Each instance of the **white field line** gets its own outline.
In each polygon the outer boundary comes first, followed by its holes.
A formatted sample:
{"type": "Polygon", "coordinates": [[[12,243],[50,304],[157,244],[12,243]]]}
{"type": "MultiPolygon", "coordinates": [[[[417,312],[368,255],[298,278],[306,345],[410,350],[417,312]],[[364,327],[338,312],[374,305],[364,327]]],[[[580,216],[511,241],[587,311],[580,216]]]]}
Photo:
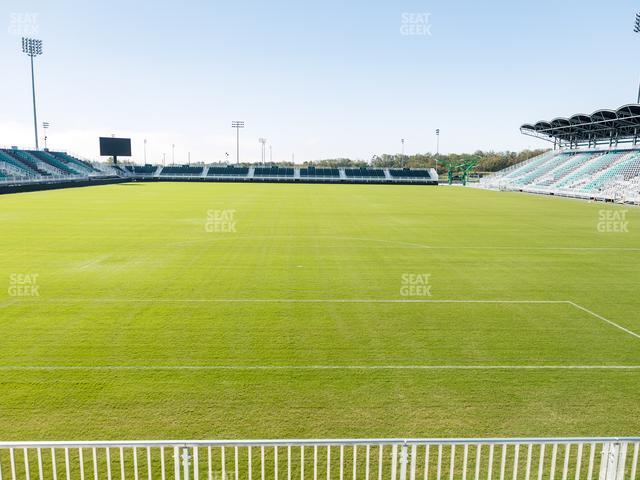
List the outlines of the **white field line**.
{"type": "Polygon", "coordinates": [[[79,298],[38,298],[27,297],[23,300],[15,301],[11,303],[47,304],[84,302],[89,303],[362,303],[366,304],[373,303],[432,303],[511,304],[563,304],[572,305],[572,302],[564,300],[474,300],[452,299],[280,299],[276,298],[272,299],[171,299],[164,298],[154,299],[148,299],[90,298],[83,297],[79,298]]]}
{"type": "Polygon", "coordinates": [[[640,370],[640,365],[156,365],[115,365],[93,366],[74,365],[60,366],[34,366],[6,365],[0,367],[0,371],[56,371],[60,370],[101,371],[136,370],[228,370],[245,371],[258,370],[640,370]]]}
{"type": "Polygon", "coordinates": [[[573,302],[568,302],[573,306],[607,323],[616,328],[620,329],[628,334],[640,339],[640,334],[639,334],[616,323],[590,310],[578,304],[573,302]]]}

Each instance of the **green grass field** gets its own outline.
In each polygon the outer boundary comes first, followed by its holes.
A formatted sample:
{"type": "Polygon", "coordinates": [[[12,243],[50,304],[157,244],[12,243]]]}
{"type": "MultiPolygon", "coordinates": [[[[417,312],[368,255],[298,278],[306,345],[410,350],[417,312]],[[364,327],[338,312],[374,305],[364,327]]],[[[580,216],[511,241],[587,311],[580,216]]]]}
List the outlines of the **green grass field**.
{"type": "Polygon", "coordinates": [[[636,435],[640,432],[640,338],[633,334],[640,331],[640,209],[563,199],[458,188],[406,186],[138,183],[0,196],[0,285],[0,440],[55,439],[461,436],[636,435]],[[626,212],[628,233],[598,232],[601,210],[626,212]],[[429,295],[403,295],[406,275],[428,275],[429,295]],[[37,296],[14,296],[26,279],[18,275],[36,275],[37,296]],[[211,231],[209,212],[234,210],[234,225],[224,213],[221,231],[211,231]]]}

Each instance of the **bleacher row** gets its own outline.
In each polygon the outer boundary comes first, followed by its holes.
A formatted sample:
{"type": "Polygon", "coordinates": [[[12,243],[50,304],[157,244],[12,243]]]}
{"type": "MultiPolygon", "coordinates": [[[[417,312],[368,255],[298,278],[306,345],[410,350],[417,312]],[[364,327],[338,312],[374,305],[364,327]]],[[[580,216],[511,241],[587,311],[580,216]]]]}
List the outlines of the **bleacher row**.
{"type": "Polygon", "coordinates": [[[273,166],[257,166],[253,167],[239,166],[202,166],[180,165],[165,166],[147,165],[142,166],[134,165],[116,167],[118,171],[126,176],[143,179],[181,179],[185,180],[198,178],[211,180],[268,181],[329,182],[362,183],[436,183],[437,177],[433,169],[387,169],[366,167],[356,168],[289,167],[273,166]]]}
{"type": "Polygon", "coordinates": [[[640,149],[593,150],[551,151],[498,172],[481,180],[480,186],[494,189],[511,190],[585,198],[617,201],[640,202],[640,149]]]}
{"type": "Polygon", "coordinates": [[[25,180],[78,178],[91,176],[102,172],[89,163],[72,156],[64,152],[25,150],[12,148],[8,149],[0,149],[0,180],[8,181],[10,179],[16,181],[25,180]]]}

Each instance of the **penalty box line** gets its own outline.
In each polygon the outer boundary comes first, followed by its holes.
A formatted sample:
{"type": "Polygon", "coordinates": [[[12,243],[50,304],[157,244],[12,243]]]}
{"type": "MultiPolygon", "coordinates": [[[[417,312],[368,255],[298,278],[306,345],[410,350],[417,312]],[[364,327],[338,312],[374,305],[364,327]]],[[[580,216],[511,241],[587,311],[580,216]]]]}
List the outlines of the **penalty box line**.
{"type": "Polygon", "coordinates": [[[0,371],[137,371],[169,371],[176,370],[207,371],[222,371],[226,370],[235,371],[270,370],[417,370],[430,371],[445,370],[570,370],[640,370],[640,365],[156,365],[112,365],[94,366],[76,365],[42,366],[32,365],[5,365],[0,367],[0,371]]]}
{"type": "MultiPolygon", "coordinates": [[[[360,303],[367,304],[426,304],[431,303],[474,304],[566,304],[582,311],[640,340],[639,334],[577,303],[567,300],[496,300],[450,299],[128,299],[96,298],[92,299],[82,298],[75,299],[71,298],[47,299],[43,301],[39,296],[33,303],[69,303],[80,302],[103,303],[178,303],[195,304],[218,303],[333,303],[356,304],[360,303]]],[[[16,298],[0,307],[7,307],[19,303],[16,298]]]]}

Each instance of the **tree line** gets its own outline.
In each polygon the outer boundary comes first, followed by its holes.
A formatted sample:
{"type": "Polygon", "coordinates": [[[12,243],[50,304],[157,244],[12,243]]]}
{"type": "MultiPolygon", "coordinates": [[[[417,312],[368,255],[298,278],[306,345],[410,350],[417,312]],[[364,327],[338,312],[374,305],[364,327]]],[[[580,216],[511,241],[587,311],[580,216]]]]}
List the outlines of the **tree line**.
{"type": "Polygon", "coordinates": [[[436,155],[431,153],[410,155],[389,154],[375,155],[369,162],[362,160],[355,160],[348,158],[327,159],[304,162],[304,166],[327,167],[325,168],[352,167],[405,168],[435,168],[437,163],[438,172],[446,172],[446,164],[450,163],[455,165],[470,160],[478,160],[476,172],[494,172],[524,161],[543,153],[547,150],[541,149],[530,150],[526,149],[518,152],[510,151],[497,152],[493,151],[483,151],[479,150],[473,153],[465,154],[442,154],[436,155]]]}

